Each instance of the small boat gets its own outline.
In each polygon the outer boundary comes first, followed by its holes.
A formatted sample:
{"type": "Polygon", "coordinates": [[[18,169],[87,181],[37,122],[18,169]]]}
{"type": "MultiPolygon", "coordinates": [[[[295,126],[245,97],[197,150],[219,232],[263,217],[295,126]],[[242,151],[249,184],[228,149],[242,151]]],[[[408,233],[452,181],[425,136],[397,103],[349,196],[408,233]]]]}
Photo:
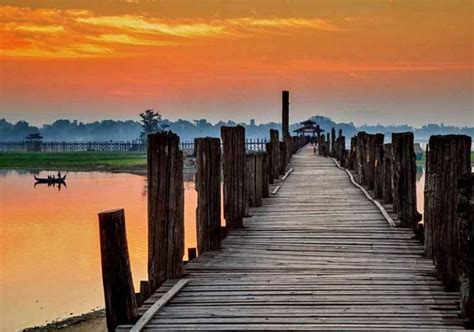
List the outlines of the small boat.
{"type": "Polygon", "coordinates": [[[50,184],[61,183],[65,183],[67,173],[63,177],[59,178],[55,177],[47,178],[42,178],[35,176],[34,177],[37,183],[46,183],[50,184]]]}

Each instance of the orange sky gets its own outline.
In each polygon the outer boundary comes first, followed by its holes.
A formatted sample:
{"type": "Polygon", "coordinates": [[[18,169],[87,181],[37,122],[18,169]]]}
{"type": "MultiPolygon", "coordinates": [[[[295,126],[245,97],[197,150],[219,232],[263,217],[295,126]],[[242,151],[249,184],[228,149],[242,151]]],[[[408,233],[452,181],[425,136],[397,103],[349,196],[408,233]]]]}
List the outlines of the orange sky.
{"type": "Polygon", "coordinates": [[[14,120],[22,118],[38,123],[59,117],[89,120],[108,117],[133,118],[145,108],[159,108],[166,118],[198,118],[248,120],[253,117],[258,121],[279,120],[280,89],[290,89],[294,121],[318,113],[341,121],[421,124],[429,121],[473,125],[473,1],[386,1],[378,0],[338,1],[202,0],[198,1],[108,0],[99,1],[77,0],[3,1],[0,8],[1,84],[0,117],[14,120]]]}

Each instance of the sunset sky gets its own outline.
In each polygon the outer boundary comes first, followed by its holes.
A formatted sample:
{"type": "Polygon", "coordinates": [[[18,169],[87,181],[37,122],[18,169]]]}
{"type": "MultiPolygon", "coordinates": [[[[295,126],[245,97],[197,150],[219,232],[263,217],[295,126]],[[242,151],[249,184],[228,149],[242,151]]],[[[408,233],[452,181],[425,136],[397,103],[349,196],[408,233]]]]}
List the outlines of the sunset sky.
{"type": "Polygon", "coordinates": [[[253,117],[257,122],[280,121],[281,89],[290,89],[292,122],[316,114],[326,115],[338,121],[387,124],[404,123],[415,125],[431,122],[474,126],[474,59],[473,23],[474,1],[382,0],[307,0],[280,1],[260,0],[103,0],[99,1],[83,0],[2,0],[0,8],[0,116],[12,121],[22,119],[38,124],[61,117],[88,121],[105,118],[128,119],[147,108],[157,108],[167,118],[249,121],[253,117]]]}

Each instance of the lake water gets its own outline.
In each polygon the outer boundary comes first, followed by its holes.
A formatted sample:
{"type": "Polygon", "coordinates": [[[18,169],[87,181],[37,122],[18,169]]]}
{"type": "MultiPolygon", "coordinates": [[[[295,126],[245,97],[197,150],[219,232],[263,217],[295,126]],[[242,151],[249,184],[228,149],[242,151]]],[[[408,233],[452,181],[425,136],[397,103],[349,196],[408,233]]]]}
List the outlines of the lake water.
{"type": "MultiPolygon", "coordinates": [[[[98,223],[97,212],[117,208],[125,208],[128,241],[134,282],[137,290],[140,280],[147,279],[147,228],[146,177],[129,174],[119,174],[96,172],[70,172],[67,176],[67,188],[59,189],[45,185],[34,186],[33,173],[0,170],[0,330],[10,331],[85,312],[103,306],[98,223]]],[[[196,201],[197,197],[193,182],[185,182],[185,242],[187,247],[196,247],[195,218],[196,201]]]]}
{"type": "MultiPolygon", "coordinates": [[[[64,318],[102,307],[104,303],[102,289],[97,212],[117,208],[125,208],[128,241],[134,282],[137,290],[140,280],[147,279],[147,229],[146,176],[97,172],[68,172],[67,188],[49,187],[45,185],[34,186],[33,174],[26,171],[0,171],[0,330],[10,331],[45,323],[58,318],[64,318]]],[[[193,182],[185,182],[185,247],[196,247],[195,223],[196,193],[193,182]]],[[[419,166],[417,176],[418,211],[423,211],[424,170],[419,166]]]]}

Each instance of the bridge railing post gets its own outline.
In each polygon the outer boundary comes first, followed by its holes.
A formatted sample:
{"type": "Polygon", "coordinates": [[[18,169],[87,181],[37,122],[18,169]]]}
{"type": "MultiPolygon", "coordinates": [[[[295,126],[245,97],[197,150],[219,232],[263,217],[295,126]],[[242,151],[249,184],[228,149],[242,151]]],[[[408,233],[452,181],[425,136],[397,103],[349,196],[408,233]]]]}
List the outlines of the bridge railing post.
{"type": "Polygon", "coordinates": [[[383,158],[384,134],[375,134],[373,139],[374,143],[373,150],[374,148],[374,195],[376,199],[383,199],[383,158]]]}
{"type": "Polygon", "coordinates": [[[148,273],[151,293],[155,291],[158,286],[167,279],[180,278],[183,274],[184,238],[184,194],[183,171],[183,154],[179,147],[179,137],[171,132],[162,132],[148,135],[148,258],[148,273]]]}
{"type": "Polygon", "coordinates": [[[356,160],[356,168],[358,176],[358,180],[359,184],[363,185],[367,185],[366,165],[367,155],[367,150],[366,152],[368,135],[366,132],[358,132],[357,137],[356,160]]]}
{"type": "Polygon", "coordinates": [[[460,177],[471,175],[471,162],[470,157],[471,137],[463,135],[436,135],[430,137],[427,151],[425,187],[425,210],[424,214],[425,234],[425,250],[427,255],[433,258],[439,275],[444,282],[446,287],[456,289],[458,285],[459,265],[458,256],[460,258],[459,245],[458,204],[459,190],[457,184],[460,177]]]}
{"type": "Polygon", "coordinates": [[[99,220],[99,226],[101,257],[102,274],[106,313],[106,318],[108,331],[114,331],[119,324],[129,324],[134,322],[137,317],[137,300],[135,294],[130,264],[127,240],[126,236],[125,215],[123,209],[102,212],[98,214],[99,220]]]}
{"type": "Polygon", "coordinates": [[[383,149],[383,159],[382,182],[382,192],[383,190],[382,197],[383,201],[388,204],[393,202],[392,194],[393,194],[392,171],[392,146],[389,142],[388,144],[384,144],[383,149]]]}
{"type": "Polygon", "coordinates": [[[280,165],[279,173],[283,175],[285,173],[288,161],[287,155],[287,151],[286,142],[284,141],[279,143],[279,147],[280,165]]]}
{"type": "Polygon", "coordinates": [[[219,249],[221,225],[221,155],[220,138],[215,138],[207,137],[205,138],[199,138],[195,140],[195,147],[197,171],[196,174],[197,206],[196,213],[197,239],[197,247],[200,255],[205,252],[219,249]]]}
{"type": "Polygon", "coordinates": [[[221,136],[223,144],[223,163],[224,185],[224,215],[228,228],[233,229],[243,227],[243,218],[245,215],[247,203],[245,190],[245,128],[241,126],[230,127],[224,126],[221,129],[221,136]]]}
{"type": "Polygon", "coordinates": [[[419,234],[418,223],[421,219],[421,215],[417,212],[416,183],[416,161],[414,149],[414,138],[413,133],[409,132],[403,133],[392,133],[392,153],[393,159],[392,163],[393,197],[393,208],[400,220],[400,226],[412,228],[415,234],[419,234]]]}
{"type": "Polygon", "coordinates": [[[457,209],[458,217],[459,239],[459,282],[461,297],[461,310],[464,315],[469,318],[472,324],[474,321],[474,173],[458,178],[458,200],[457,209]]]}
{"type": "Polygon", "coordinates": [[[278,131],[274,129],[270,129],[270,151],[266,152],[270,154],[271,162],[271,168],[272,166],[271,172],[274,179],[278,179],[280,174],[281,159],[280,156],[280,148],[279,135],[278,131]]]}

